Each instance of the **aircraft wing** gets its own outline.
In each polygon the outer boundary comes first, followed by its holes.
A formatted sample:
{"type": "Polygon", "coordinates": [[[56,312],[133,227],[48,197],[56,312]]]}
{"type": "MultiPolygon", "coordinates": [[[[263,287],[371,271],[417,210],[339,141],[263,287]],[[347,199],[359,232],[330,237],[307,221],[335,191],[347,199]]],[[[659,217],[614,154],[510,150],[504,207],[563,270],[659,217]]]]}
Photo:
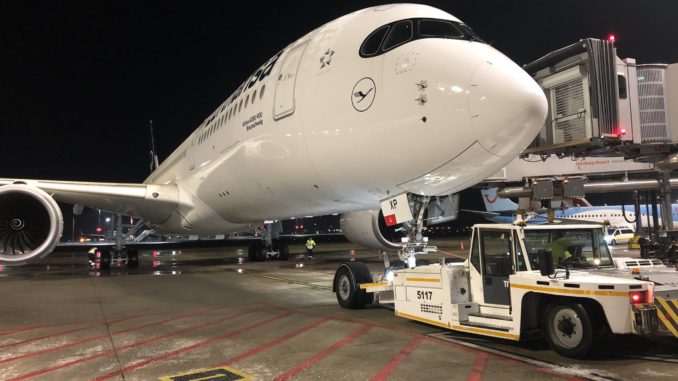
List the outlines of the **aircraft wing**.
{"type": "Polygon", "coordinates": [[[460,211],[477,214],[488,217],[500,216],[500,213],[496,212],[491,212],[475,210],[464,209],[460,209],[460,211]]]}
{"type": "Polygon", "coordinates": [[[0,185],[21,184],[40,189],[50,195],[57,201],[70,204],[75,204],[127,215],[141,217],[148,221],[161,223],[168,219],[178,203],[178,190],[176,185],[131,184],[121,183],[74,182],[64,181],[21,179],[0,179],[0,185]]]}

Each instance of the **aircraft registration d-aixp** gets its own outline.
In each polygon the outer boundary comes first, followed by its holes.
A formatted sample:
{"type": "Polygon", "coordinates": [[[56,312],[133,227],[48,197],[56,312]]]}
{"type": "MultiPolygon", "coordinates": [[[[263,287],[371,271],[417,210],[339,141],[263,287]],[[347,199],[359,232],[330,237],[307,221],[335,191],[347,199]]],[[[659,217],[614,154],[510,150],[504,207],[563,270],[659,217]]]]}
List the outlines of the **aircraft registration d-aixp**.
{"type": "MultiPolygon", "coordinates": [[[[474,185],[510,162],[532,141],[545,120],[547,105],[543,91],[517,64],[479,38],[470,27],[448,13],[425,5],[404,4],[379,6],[355,12],[325,24],[288,45],[246,79],[143,183],[133,184],[16,179],[0,179],[0,262],[21,263],[42,258],[53,250],[62,235],[63,221],[57,201],[140,217],[157,232],[209,235],[248,231],[262,223],[298,216],[342,214],[342,229],[349,240],[371,248],[394,249],[400,244],[387,240],[381,232],[381,201],[410,205],[417,223],[407,223],[411,233],[421,227],[424,208],[441,220],[453,218],[448,196],[474,185]]],[[[287,255],[285,244],[268,239],[250,248],[251,259],[262,259],[268,254],[287,255]]],[[[400,210],[388,219],[390,223],[401,223],[400,210]]]]}

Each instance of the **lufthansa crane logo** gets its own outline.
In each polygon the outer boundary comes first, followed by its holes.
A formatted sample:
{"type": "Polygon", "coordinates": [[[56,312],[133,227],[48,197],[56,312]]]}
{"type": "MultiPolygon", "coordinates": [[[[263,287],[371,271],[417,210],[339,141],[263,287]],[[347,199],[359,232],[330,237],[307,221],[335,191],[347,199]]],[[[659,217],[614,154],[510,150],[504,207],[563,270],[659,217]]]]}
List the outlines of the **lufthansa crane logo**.
{"type": "Polygon", "coordinates": [[[376,87],[374,82],[370,77],[365,77],[358,81],[354,87],[351,94],[351,99],[353,107],[358,111],[361,112],[365,111],[370,108],[375,98],[376,92],[376,87]]]}

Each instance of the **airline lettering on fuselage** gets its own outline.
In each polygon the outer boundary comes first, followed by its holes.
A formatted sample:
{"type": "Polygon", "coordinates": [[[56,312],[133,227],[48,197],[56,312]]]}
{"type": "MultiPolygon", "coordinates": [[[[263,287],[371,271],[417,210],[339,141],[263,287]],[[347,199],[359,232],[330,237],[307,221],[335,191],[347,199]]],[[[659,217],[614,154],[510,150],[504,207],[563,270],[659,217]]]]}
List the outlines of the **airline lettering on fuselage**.
{"type": "Polygon", "coordinates": [[[262,81],[270,75],[278,60],[285,50],[278,53],[253,73],[246,81],[241,84],[235,92],[234,92],[226,103],[228,105],[232,104],[243,92],[252,87],[258,82],[262,81]]]}
{"type": "Polygon", "coordinates": [[[263,125],[263,117],[262,119],[263,114],[262,112],[258,112],[258,113],[252,116],[248,119],[246,121],[242,122],[243,127],[245,127],[247,131],[248,131],[260,125],[263,125]]]}

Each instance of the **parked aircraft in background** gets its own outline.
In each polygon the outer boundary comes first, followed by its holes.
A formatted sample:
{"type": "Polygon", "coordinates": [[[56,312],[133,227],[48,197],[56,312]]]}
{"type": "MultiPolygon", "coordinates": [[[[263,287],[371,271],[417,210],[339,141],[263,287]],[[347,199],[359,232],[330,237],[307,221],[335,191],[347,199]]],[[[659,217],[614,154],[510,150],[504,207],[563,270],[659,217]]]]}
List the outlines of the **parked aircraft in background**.
{"type": "MultiPolygon", "coordinates": [[[[563,210],[555,210],[555,217],[559,218],[599,223],[603,224],[607,222],[612,226],[629,228],[633,230],[635,229],[636,214],[634,205],[623,205],[623,211],[621,205],[592,206],[586,200],[579,200],[582,206],[575,206],[569,207],[563,210]]],[[[481,213],[489,220],[500,223],[505,223],[515,221],[515,212],[518,208],[518,204],[508,199],[498,197],[496,193],[498,188],[490,188],[481,190],[484,204],[487,212],[481,213]]],[[[539,210],[535,215],[530,217],[530,221],[535,222],[546,222],[546,210],[539,210]]],[[[645,205],[641,205],[641,220],[642,226],[647,226],[648,211],[645,205]]],[[[672,204],[672,215],[674,223],[678,223],[678,204],[672,204]]],[[[661,210],[658,210],[658,220],[661,225],[661,210]]],[[[652,208],[650,207],[649,214],[651,220],[653,218],[652,208]]]]}
{"type": "Polygon", "coordinates": [[[542,89],[518,65],[478,37],[469,26],[448,13],[422,4],[383,5],[358,11],[321,26],[287,46],[253,72],[143,183],[131,184],[15,179],[0,179],[0,261],[19,263],[41,258],[51,252],[61,236],[63,221],[55,200],[143,218],[156,232],[204,235],[249,231],[262,224],[266,225],[265,244],[252,245],[249,258],[262,259],[271,251],[285,258],[286,245],[274,240],[277,234],[275,220],[298,217],[342,213],[342,228],[348,239],[368,247],[392,250],[401,244],[387,240],[379,230],[381,201],[402,193],[431,197],[451,195],[481,181],[511,161],[532,141],[544,122],[547,106],[542,89]]]}

